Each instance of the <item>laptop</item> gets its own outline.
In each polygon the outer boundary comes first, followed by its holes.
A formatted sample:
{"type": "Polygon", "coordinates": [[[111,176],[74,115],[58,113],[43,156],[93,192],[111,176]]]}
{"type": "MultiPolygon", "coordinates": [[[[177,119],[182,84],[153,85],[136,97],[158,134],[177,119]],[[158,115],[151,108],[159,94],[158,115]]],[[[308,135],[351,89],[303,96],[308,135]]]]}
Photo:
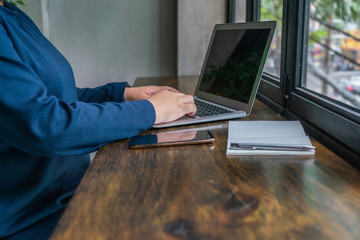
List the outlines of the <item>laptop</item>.
{"type": "Polygon", "coordinates": [[[155,125],[154,128],[160,128],[207,122],[224,120],[247,117],[250,113],[260,84],[263,69],[270,47],[276,26],[276,21],[268,21],[266,22],[254,22],[222,24],[215,25],[195,92],[194,98],[197,109],[195,116],[185,116],[177,120],[172,122],[155,125]]]}

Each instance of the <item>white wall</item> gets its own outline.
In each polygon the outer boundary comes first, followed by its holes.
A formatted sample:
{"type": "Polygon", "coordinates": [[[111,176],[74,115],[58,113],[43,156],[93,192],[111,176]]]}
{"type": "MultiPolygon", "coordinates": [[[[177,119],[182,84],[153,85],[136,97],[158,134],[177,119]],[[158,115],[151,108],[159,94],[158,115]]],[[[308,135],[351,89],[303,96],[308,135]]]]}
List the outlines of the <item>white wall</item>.
{"type": "MultiPolygon", "coordinates": [[[[176,75],[176,0],[96,0],[44,0],[48,5],[49,29],[50,40],[70,62],[74,71],[77,85],[81,87],[87,86],[94,87],[112,81],[127,81],[132,84],[136,77],[149,76],[155,76],[176,75]]],[[[25,11],[30,14],[39,26],[43,25],[41,13],[41,0],[25,0],[25,11]]]]}
{"type": "Polygon", "coordinates": [[[145,76],[174,75],[176,71],[175,60],[176,53],[175,36],[175,21],[174,17],[176,9],[174,0],[101,0],[49,0],[50,39],[69,60],[74,69],[78,86],[94,86],[111,81],[127,81],[132,83],[136,77],[145,76]]]}

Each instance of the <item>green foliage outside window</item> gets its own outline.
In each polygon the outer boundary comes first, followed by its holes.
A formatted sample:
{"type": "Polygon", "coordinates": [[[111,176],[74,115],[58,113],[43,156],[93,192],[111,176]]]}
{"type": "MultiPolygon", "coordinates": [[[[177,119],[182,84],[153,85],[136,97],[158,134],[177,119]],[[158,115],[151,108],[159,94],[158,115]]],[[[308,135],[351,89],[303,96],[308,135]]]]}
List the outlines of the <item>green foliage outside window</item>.
{"type": "MultiPolygon", "coordinates": [[[[335,29],[338,29],[340,33],[345,27],[349,23],[354,23],[360,25],[360,19],[358,15],[360,8],[359,1],[357,0],[343,1],[345,0],[312,0],[311,3],[310,18],[317,21],[327,24],[331,26],[335,29]],[[334,20],[339,20],[335,23],[334,20]]],[[[310,43],[313,44],[313,40],[318,41],[322,39],[331,37],[329,35],[330,33],[328,28],[324,28],[321,30],[314,31],[309,33],[310,37],[310,43]]]]}
{"type": "Polygon", "coordinates": [[[358,13],[360,10],[359,0],[346,0],[348,1],[340,0],[313,0],[312,3],[313,7],[311,15],[324,22],[328,22],[330,18],[331,19],[340,19],[346,22],[356,22],[360,25],[360,18],[358,17],[358,13]]]}

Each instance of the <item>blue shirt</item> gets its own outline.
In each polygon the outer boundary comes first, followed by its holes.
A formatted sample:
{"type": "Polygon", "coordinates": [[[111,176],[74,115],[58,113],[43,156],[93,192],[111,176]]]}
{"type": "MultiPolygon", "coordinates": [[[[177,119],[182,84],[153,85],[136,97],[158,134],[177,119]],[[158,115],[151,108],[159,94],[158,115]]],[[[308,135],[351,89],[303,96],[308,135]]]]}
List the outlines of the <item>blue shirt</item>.
{"type": "Polygon", "coordinates": [[[113,141],[130,137],[150,128],[155,123],[155,111],[152,104],[146,100],[130,102],[124,102],[123,96],[126,83],[113,83],[100,87],[92,89],[87,88],[83,89],[76,88],[72,69],[68,62],[58,51],[42,34],[32,21],[19,9],[6,2],[4,7],[0,6],[0,238],[13,234],[58,211],[66,206],[67,201],[78,184],[89,164],[89,158],[88,153],[95,150],[100,146],[113,141]]]}

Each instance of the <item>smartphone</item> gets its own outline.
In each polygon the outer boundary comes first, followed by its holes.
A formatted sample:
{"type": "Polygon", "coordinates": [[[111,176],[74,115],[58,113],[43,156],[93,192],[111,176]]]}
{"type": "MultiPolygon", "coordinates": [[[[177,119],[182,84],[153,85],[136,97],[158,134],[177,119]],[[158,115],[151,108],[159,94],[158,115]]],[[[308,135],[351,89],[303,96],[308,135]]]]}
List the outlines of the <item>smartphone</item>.
{"type": "Polygon", "coordinates": [[[176,131],[164,132],[156,134],[142,135],[135,136],[130,138],[129,145],[129,149],[156,147],[178,145],[200,144],[205,143],[211,143],[215,141],[214,137],[210,131],[204,130],[199,131],[197,130],[188,130],[184,131],[176,131]]]}

